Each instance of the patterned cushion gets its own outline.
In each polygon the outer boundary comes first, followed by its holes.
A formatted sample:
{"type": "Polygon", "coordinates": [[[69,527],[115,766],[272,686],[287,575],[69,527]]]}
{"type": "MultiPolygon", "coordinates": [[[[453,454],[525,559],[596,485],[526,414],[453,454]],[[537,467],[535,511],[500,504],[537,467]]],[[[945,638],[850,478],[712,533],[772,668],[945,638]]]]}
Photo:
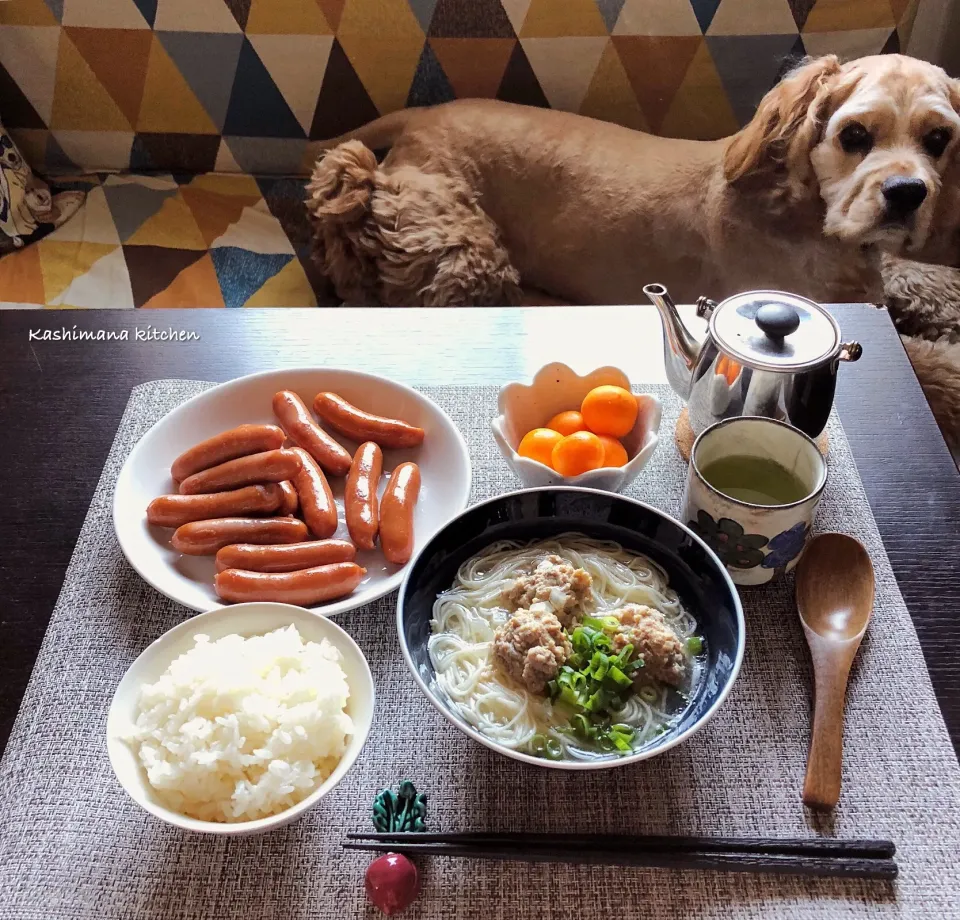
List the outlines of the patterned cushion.
{"type": "Polygon", "coordinates": [[[0,3],[0,92],[4,116],[29,160],[46,170],[115,169],[299,173],[307,139],[328,138],[399,107],[434,103],[465,96],[485,96],[573,110],[668,135],[710,138],[731,132],[748,119],[762,94],[775,82],[787,57],[835,52],[848,57],[905,47],[919,0],[14,0],[0,3]]]}
{"type": "Polygon", "coordinates": [[[187,176],[126,174],[93,176],[69,181],[67,185],[88,190],[86,205],[74,218],[34,244],[0,258],[0,305],[96,308],[266,306],[301,307],[337,304],[308,257],[309,234],[301,181],[281,178],[256,179],[244,174],[187,176]]]}
{"type": "Polygon", "coordinates": [[[12,139],[0,123],[0,253],[19,248],[49,233],[78,211],[83,201],[83,192],[64,191],[54,194],[46,183],[37,177],[21,155],[12,139]]]}

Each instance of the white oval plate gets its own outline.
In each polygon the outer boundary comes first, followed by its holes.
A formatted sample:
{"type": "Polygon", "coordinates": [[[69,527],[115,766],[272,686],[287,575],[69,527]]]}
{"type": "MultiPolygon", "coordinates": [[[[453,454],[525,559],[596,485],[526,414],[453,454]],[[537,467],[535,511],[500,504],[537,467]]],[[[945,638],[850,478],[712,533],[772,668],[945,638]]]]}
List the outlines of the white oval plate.
{"type": "MultiPolygon", "coordinates": [[[[305,368],[259,373],[224,383],[193,397],[156,423],[138,442],[123,465],[117,481],[113,506],[114,525],[119,545],[133,568],[155,589],[193,610],[206,611],[222,605],[213,588],[215,565],[213,556],[188,556],[177,553],[170,544],[171,529],[151,526],[146,521],[146,507],[155,497],[177,491],[169,472],[172,461],[182,452],[205,439],[243,423],[277,423],[272,411],[272,397],[277,390],[292,389],[311,407],[317,391],[331,390],[370,413],[399,418],[425,429],[425,442],[417,448],[384,451],[384,473],[411,459],[420,466],[422,486],[415,514],[416,554],[438,528],[466,507],[471,481],[470,459],[465,441],[453,422],[434,402],[409,387],[375,375],[341,369],[305,368]]],[[[405,568],[388,563],[378,549],[358,553],[357,560],[369,574],[350,596],[312,608],[325,615],[339,614],[375,600],[399,587],[405,568]]],[[[344,477],[329,480],[341,515],[336,537],[348,539],[343,513],[344,477]]],[[[358,445],[331,432],[352,453],[358,445]]]]}

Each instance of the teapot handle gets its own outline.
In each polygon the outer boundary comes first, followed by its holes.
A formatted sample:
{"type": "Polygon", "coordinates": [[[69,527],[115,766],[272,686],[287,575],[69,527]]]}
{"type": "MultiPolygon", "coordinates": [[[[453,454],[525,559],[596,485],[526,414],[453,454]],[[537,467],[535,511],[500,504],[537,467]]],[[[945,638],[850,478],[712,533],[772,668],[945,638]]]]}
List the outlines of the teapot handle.
{"type": "Polygon", "coordinates": [[[697,299],[696,306],[696,312],[697,316],[703,319],[708,320],[717,306],[717,302],[702,295],[697,299]]]}

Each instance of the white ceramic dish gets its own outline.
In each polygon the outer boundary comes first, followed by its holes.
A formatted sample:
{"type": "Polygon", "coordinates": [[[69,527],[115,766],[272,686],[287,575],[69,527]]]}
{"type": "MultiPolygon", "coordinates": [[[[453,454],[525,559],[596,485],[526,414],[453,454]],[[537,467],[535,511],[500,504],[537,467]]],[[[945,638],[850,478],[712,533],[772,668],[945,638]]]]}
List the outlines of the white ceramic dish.
{"type": "MultiPolygon", "coordinates": [[[[120,547],[131,565],[150,585],[177,602],[200,612],[222,604],[214,590],[214,557],[181,555],[170,546],[171,529],[148,525],[145,510],[152,498],[177,491],[170,475],[171,462],[184,450],[218,433],[244,423],[275,423],[271,403],[274,393],[284,388],[294,391],[311,407],[316,393],[328,389],[374,414],[397,417],[425,429],[427,437],[418,448],[384,451],[384,472],[389,472],[402,462],[413,459],[421,468],[422,486],[415,514],[416,553],[440,526],[466,506],[471,482],[470,458],[464,439],[450,418],[433,402],[415,390],[388,379],[354,371],[322,368],[306,368],[259,373],[221,384],[185,402],[154,425],[131,451],[118,477],[113,506],[114,525],[120,547]]],[[[358,553],[357,560],[369,573],[351,596],[313,608],[326,615],[334,615],[364,605],[399,587],[404,568],[388,563],[378,549],[358,553]]],[[[348,539],[343,514],[344,478],[331,478],[331,486],[340,509],[340,525],[335,536],[348,539]]],[[[357,444],[335,435],[352,454],[357,444]]]]}
{"type": "Polygon", "coordinates": [[[662,407],[659,399],[650,395],[638,395],[639,411],[633,430],[621,439],[630,459],[623,467],[606,467],[590,471],[574,477],[565,477],[541,463],[518,455],[517,449],[523,436],[533,428],[541,427],[554,415],[562,411],[577,409],[588,392],[598,386],[613,385],[630,390],[630,382],[624,373],[615,367],[601,367],[582,377],[565,364],[553,363],[540,368],[529,385],[516,382],[505,385],[500,391],[498,401],[498,415],[492,422],[493,435],[502,455],[526,488],[562,485],[601,489],[607,491],[618,492],[630,485],[645,467],[657,446],[662,407]]]}
{"type": "Polygon", "coordinates": [[[107,747],[110,761],[118,781],[131,798],[151,814],[183,830],[227,836],[240,836],[262,833],[294,821],[337,785],[358,758],[372,724],[375,696],[373,680],[364,655],[350,636],[332,621],[305,609],[284,604],[249,603],[216,609],[187,620],[163,635],[146,648],[125,673],[114,694],[107,718],[107,747]],[[244,822],[224,823],[201,821],[170,810],[157,801],[134,750],[120,737],[136,720],[139,689],[142,684],[157,681],[173,660],[193,647],[195,634],[205,634],[214,640],[233,633],[248,636],[259,635],[294,624],[305,641],[327,640],[339,650],[350,693],[346,709],[354,724],[354,733],[349,740],[343,757],[333,772],[313,793],[296,805],[273,816],[244,822]]]}

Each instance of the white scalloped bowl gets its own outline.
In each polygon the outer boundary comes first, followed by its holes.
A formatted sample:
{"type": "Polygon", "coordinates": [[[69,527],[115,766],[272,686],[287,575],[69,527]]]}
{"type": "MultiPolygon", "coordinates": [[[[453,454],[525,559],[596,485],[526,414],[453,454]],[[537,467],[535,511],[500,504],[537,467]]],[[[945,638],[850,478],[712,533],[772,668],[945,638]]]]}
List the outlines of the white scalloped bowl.
{"type": "Polygon", "coordinates": [[[572,477],[563,476],[545,465],[519,455],[516,450],[523,436],[533,428],[541,427],[558,412],[579,408],[587,393],[600,385],[615,385],[631,390],[630,381],[623,372],[612,366],[599,368],[582,377],[564,363],[552,363],[540,368],[529,385],[513,381],[500,389],[498,400],[498,415],[491,423],[494,438],[507,463],[527,488],[562,485],[577,486],[620,492],[634,481],[649,461],[657,446],[662,407],[658,398],[645,394],[638,395],[639,413],[633,429],[621,440],[630,459],[624,467],[604,467],[572,477]]]}

